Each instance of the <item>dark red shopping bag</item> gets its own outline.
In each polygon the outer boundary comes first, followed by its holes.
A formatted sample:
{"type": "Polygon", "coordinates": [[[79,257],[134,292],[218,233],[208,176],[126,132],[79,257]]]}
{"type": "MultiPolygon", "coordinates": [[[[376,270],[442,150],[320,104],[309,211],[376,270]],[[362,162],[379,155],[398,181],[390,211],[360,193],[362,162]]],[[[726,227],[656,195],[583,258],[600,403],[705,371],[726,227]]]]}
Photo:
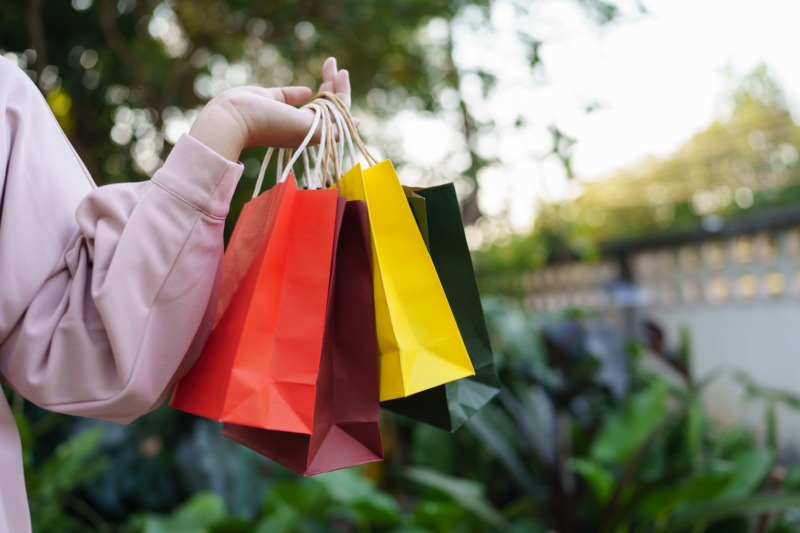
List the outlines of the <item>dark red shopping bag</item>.
{"type": "Polygon", "coordinates": [[[339,194],[334,190],[299,190],[291,176],[243,206],[224,259],[221,295],[215,324],[201,357],[176,388],[170,403],[172,407],[211,419],[256,427],[303,433],[312,432],[317,381],[327,309],[339,194]]]}
{"type": "Polygon", "coordinates": [[[366,205],[359,200],[346,203],[334,253],[335,257],[317,389],[313,431],[309,435],[261,429],[226,423],[223,428],[224,435],[303,475],[311,475],[380,460],[384,457],[378,420],[379,410],[378,356],[375,328],[370,239],[366,205]]]}

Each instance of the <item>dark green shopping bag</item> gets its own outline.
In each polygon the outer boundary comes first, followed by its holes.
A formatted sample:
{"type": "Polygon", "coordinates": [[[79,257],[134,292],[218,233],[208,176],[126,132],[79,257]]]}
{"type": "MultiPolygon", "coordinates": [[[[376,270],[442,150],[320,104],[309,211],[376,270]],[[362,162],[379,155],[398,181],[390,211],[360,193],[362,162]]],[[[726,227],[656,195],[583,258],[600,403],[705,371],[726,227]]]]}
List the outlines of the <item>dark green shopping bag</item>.
{"type": "Polygon", "coordinates": [[[421,233],[428,246],[433,262],[475,370],[475,375],[452,382],[402,398],[382,402],[382,407],[416,420],[454,432],[499,392],[500,383],[497,376],[491,347],[470,255],[465,236],[454,184],[449,184],[428,188],[405,188],[411,208],[421,233]]]}

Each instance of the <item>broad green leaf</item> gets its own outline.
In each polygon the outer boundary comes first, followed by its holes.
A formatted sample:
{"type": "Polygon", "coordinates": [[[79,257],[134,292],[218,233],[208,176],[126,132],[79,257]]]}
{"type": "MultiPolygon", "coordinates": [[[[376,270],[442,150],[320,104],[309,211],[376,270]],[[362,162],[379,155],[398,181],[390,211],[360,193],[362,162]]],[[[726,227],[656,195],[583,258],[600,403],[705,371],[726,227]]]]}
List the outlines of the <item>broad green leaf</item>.
{"type": "Polygon", "coordinates": [[[170,515],[164,517],[155,515],[144,515],[143,520],[144,524],[143,533],[204,533],[209,532],[212,526],[226,517],[226,511],[223,501],[216,495],[212,493],[199,493],[193,497],[170,515]]]}
{"type": "Polygon", "coordinates": [[[253,533],[290,533],[296,525],[300,522],[301,518],[298,514],[295,509],[287,506],[278,509],[273,512],[266,518],[259,522],[253,533]]]}
{"type": "Polygon", "coordinates": [[[612,492],[614,484],[614,476],[601,464],[588,459],[578,458],[574,458],[569,462],[569,467],[576,473],[583,477],[594,493],[599,502],[603,503],[607,502],[612,492]]]}
{"type": "Polygon", "coordinates": [[[506,519],[493,507],[485,497],[483,485],[479,483],[447,476],[433,470],[410,467],[405,469],[406,477],[423,485],[440,491],[489,524],[499,527],[507,525],[506,519]]]}
{"type": "Polygon", "coordinates": [[[591,459],[609,464],[620,464],[626,462],[665,418],[668,413],[668,388],[663,382],[656,382],[648,388],[632,396],[626,403],[621,412],[611,414],[601,430],[591,450],[591,459]]]}
{"type": "Polygon", "coordinates": [[[739,383],[745,390],[745,395],[751,399],[759,399],[771,403],[781,404],[794,409],[800,409],[800,395],[781,389],[763,386],[758,383],[750,376],[741,370],[737,370],[733,375],[733,379],[739,383]]]}
{"type": "Polygon", "coordinates": [[[473,523],[477,523],[484,527],[484,522],[459,503],[453,500],[426,500],[421,501],[415,506],[412,518],[412,523],[417,527],[423,528],[428,531],[463,531],[466,524],[473,523]]]}
{"type": "Polygon", "coordinates": [[[701,398],[693,398],[688,406],[686,420],[686,451],[689,458],[689,462],[696,468],[701,467],[700,463],[702,459],[702,452],[703,432],[705,424],[705,417],[701,398]]]}
{"type": "Polygon", "coordinates": [[[757,495],[739,499],[710,502],[702,506],[698,506],[671,521],[662,533],[680,533],[690,530],[696,523],[707,523],[724,518],[739,515],[751,515],[763,512],[783,510],[790,508],[800,508],[800,494],[778,494],[771,493],[757,495]]]}
{"type": "Polygon", "coordinates": [[[399,520],[400,512],[399,506],[393,497],[377,488],[371,481],[352,470],[339,470],[313,477],[313,480],[323,486],[334,501],[343,505],[351,507],[371,523],[377,525],[386,525],[395,523],[399,520]]]}
{"type": "Polygon", "coordinates": [[[497,431],[492,415],[497,414],[502,416],[502,412],[491,404],[486,406],[481,412],[471,418],[467,426],[476,438],[494,454],[503,465],[508,473],[525,492],[534,492],[536,488],[536,479],[528,472],[528,467],[506,438],[497,431]]]}
{"type": "Polygon", "coordinates": [[[769,473],[774,463],[775,455],[771,450],[759,449],[743,452],[732,461],[732,468],[728,487],[723,494],[726,497],[743,497],[753,492],[764,480],[769,473]]]}
{"type": "Polygon", "coordinates": [[[716,497],[723,493],[729,487],[730,477],[722,474],[713,474],[696,477],[676,486],[659,488],[655,490],[641,500],[638,506],[640,511],[651,517],[670,516],[680,507],[699,502],[703,502],[716,497]]]}

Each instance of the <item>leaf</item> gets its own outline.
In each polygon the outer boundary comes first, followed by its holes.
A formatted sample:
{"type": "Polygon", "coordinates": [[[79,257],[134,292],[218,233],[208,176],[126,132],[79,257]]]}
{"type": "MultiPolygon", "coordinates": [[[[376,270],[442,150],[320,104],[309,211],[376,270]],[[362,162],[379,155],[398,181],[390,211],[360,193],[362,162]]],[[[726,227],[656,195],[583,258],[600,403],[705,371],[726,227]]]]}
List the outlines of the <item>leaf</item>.
{"type": "Polygon", "coordinates": [[[594,493],[600,503],[606,503],[611,495],[614,485],[614,476],[601,464],[588,459],[580,458],[573,458],[569,463],[569,467],[575,472],[584,478],[594,493]]]}
{"type": "Polygon", "coordinates": [[[724,492],[724,496],[741,497],[749,494],[757,488],[764,480],[770,471],[775,461],[775,455],[773,451],[764,449],[747,451],[737,456],[732,463],[732,469],[728,489],[724,492]]]}
{"type": "Polygon", "coordinates": [[[423,499],[414,507],[411,522],[414,526],[422,528],[426,531],[461,531],[473,529],[476,521],[480,526],[485,527],[484,522],[459,503],[450,499],[423,499]]]}
{"type": "Polygon", "coordinates": [[[216,495],[212,493],[199,493],[182,505],[170,515],[165,517],[149,514],[143,516],[143,533],[207,533],[214,524],[223,520],[226,516],[224,502],[216,495]]]}
{"type": "Polygon", "coordinates": [[[800,494],[781,494],[769,493],[733,500],[728,500],[708,503],[683,514],[678,518],[668,524],[662,533],[681,533],[690,529],[698,523],[710,523],[716,520],[737,515],[750,515],[770,511],[776,511],[788,508],[795,508],[800,507],[800,494]]]}
{"type": "Polygon", "coordinates": [[[678,486],[658,489],[645,498],[639,505],[639,509],[651,516],[669,516],[673,513],[688,512],[697,508],[702,508],[715,503],[748,496],[762,483],[774,463],[774,454],[768,450],[751,450],[738,455],[734,461],[728,463],[725,471],[718,471],[711,474],[698,476],[678,486]]]}
{"type": "Polygon", "coordinates": [[[693,398],[690,402],[687,411],[685,439],[687,454],[689,458],[689,462],[693,467],[698,468],[702,459],[703,430],[705,425],[705,417],[701,398],[693,398]]]}
{"type": "Polygon", "coordinates": [[[627,461],[665,418],[668,413],[668,388],[663,382],[656,382],[648,388],[632,396],[626,403],[621,412],[612,414],[602,428],[592,447],[591,454],[592,459],[609,464],[620,464],[627,461]]]}
{"type": "Polygon", "coordinates": [[[736,370],[733,375],[733,379],[744,388],[746,397],[753,399],[759,399],[767,402],[781,404],[790,408],[800,410],[800,396],[787,391],[775,388],[766,387],[759,384],[751,377],[741,370],[736,370]]]}
{"type": "Polygon", "coordinates": [[[677,486],[665,487],[655,490],[643,499],[638,506],[640,511],[652,517],[663,516],[667,517],[673,514],[680,507],[707,501],[723,493],[729,486],[729,477],[719,474],[697,476],[677,486]]]}
{"type": "Polygon", "coordinates": [[[555,425],[552,403],[542,387],[538,386],[530,386],[520,392],[519,400],[506,388],[501,389],[498,398],[511,416],[515,425],[515,429],[521,434],[523,442],[530,443],[543,463],[553,464],[556,456],[555,425]]]}
{"type": "Polygon", "coordinates": [[[288,533],[300,522],[300,518],[297,512],[292,507],[282,507],[274,511],[266,518],[259,522],[253,533],[288,533]]]}
{"type": "Polygon", "coordinates": [[[503,527],[508,525],[506,519],[489,503],[484,494],[484,487],[479,483],[447,476],[433,470],[411,467],[405,469],[406,477],[420,484],[437,490],[443,493],[459,504],[465,509],[471,512],[486,522],[497,527],[503,527]]]}
{"type": "Polygon", "coordinates": [[[393,524],[399,521],[400,511],[398,504],[393,497],[377,488],[370,480],[351,470],[339,470],[313,477],[314,482],[321,484],[335,502],[352,507],[372,525],[386,525],[393,524]]]}
{"type": "Polygon", "coordinates": [[[487,406],[467,423],[470,430],[500,461],[510,475],[524,491],[531,493],[536,491],[536,481],[529,473],[526,466],[512,447],[499,433],[491,423],[487,421],[493,419],[488,415],[495,407],[491,405],[487,406]]]}

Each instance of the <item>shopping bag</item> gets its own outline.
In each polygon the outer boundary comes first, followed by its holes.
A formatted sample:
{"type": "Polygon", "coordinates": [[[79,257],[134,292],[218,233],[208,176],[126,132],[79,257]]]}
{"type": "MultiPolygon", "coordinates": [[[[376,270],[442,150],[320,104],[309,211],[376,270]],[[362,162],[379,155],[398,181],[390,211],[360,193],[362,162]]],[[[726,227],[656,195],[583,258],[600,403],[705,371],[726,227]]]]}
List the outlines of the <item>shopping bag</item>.
{"type": "Polygon", "coordinates": [[[383,459],[383,451],[379,426],[377,348],[376,344],[371,257],[367,212],[364,202],[351,201],[345,207],[337,241],[319,375],[313,429],[310,435],[262,429],[231,424],[223,425],[224,435],[303,475],[312,475],[383,459]]]}
{"type": "Polygon", "coordinates": [[[362,171],[359,164],[343,176],[340,183],[342,195],[349,200],[363,200],[367,203],[372,241],[375,304],[378,347],[380,358],[380,397],[382,401],[404,397],[475,373],[428,251],[417,227],[400,183],[391,162],[384,161],[362,171]]]}
{"type": "Polygon", "coordinates": [[[450,183],[430,188],[417,188],[403,187],[421,234],[428,246],[433,262],[475,370],[475,375],[455,381],[402,398],[383,402],[383,407],[416,420],[454,432],[499,392],[500,385],[493,359],[493,355],[472,263],[464,231],[457,197],[454,185],[450,183]]]}
{"type": "Polygon", "coordinates": [[[336,190],[298,190],[294,177],[290,177],[244,205],[224,258],[222,289],[215,324],[203,352],[195,365],[178,384],[170,403],[172,407],[211,419],[256,427],[303,433],[311,433],[329,288],[338,195],[336,190]]]}

